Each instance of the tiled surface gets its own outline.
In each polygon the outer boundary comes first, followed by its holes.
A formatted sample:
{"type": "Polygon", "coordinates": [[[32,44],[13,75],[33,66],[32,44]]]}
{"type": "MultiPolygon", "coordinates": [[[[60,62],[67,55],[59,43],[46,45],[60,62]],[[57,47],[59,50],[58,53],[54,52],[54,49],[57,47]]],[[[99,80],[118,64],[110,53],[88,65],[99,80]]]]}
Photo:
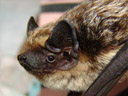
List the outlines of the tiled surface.
{"type": "Polygon", "coordinates": [[[30,16],[32,16],[36,17],[39,12],[40,8],[40,0],[0,0],[0,96],[22,96],[24,95],[19,95],[17,94],[22,94],[26,92],[33,78],[33,77],[28,74],[19,64],[16,59],[16,56],[19,49],[24,39],[26,34],[26,30],[27,22],[30,16]],[[13,95],[16,94],[18,95],[13,95]]]}

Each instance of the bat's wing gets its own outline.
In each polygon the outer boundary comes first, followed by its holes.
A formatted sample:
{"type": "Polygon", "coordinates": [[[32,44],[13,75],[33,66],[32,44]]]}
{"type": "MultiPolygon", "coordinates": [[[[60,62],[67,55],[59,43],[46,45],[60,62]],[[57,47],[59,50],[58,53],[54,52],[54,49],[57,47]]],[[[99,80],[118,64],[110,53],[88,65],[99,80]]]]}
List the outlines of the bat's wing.
{"type": "Polygon", "coordinates": [[[114,86],[123,75],[128,68],[128,41],[127,41],[124,46],[120,49],[116,55],[111,61],[105,68],[98,77],[88,89],[85,93],[84,96],[106,96],[107,94],[114,86]]]}

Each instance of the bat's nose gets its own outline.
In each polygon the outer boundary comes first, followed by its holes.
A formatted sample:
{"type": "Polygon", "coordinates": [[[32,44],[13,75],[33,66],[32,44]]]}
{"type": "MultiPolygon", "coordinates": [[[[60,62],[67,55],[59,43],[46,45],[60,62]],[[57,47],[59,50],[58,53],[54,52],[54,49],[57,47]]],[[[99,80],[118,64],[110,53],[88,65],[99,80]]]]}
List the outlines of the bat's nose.
{"type": "Polygon", "coordinates": [[[20,56],[19,54],[17,58],[19,62],[26,62],[27,58],[25,55],[21,54],[20,56]]]}

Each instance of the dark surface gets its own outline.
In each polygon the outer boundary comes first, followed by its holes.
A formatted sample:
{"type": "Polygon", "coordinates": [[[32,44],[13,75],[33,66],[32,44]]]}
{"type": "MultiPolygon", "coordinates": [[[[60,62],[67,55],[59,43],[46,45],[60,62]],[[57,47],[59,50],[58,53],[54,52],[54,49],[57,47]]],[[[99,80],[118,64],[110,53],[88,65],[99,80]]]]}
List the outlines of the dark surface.
{"type": "Polygon", "coordinates": [[[116,96],[128,96],[128,88],[126,89],[118,95],[116,96]]]}
{"type": "Polygon", "coordinates": [[[67,96],[82,96],[82,93],[84,92],[78,92],[70,91],[67,96]]]}
{"type": "Polygon", "coordinates": [[[72,8],[77,5],[79,5],[77,3],[75,4],[57,4],[49,5],[45,5],[41,6],[41,11],[44,12],[63,12],[72,8]]]}

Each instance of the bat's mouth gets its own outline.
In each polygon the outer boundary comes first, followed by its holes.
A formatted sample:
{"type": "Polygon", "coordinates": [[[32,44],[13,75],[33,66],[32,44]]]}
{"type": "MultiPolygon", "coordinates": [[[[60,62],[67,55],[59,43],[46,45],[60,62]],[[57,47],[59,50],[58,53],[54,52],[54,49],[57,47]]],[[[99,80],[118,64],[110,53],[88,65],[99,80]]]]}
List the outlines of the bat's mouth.
{"type": "Polygon", "coordinates": [[[33,68],[29,66],[26,64],[20,64],[28,71],[32,71],[33,68]]]}
{"type": "Polygon", "coordinates": [[[30,73],[35,74],[43,74],[44,73],[42,69],[40,68],[33,68],[35,67],[28,65],[30,64],[22,64],[20,63],[22,67],[23,65],[24,69],[30,73]]]}

